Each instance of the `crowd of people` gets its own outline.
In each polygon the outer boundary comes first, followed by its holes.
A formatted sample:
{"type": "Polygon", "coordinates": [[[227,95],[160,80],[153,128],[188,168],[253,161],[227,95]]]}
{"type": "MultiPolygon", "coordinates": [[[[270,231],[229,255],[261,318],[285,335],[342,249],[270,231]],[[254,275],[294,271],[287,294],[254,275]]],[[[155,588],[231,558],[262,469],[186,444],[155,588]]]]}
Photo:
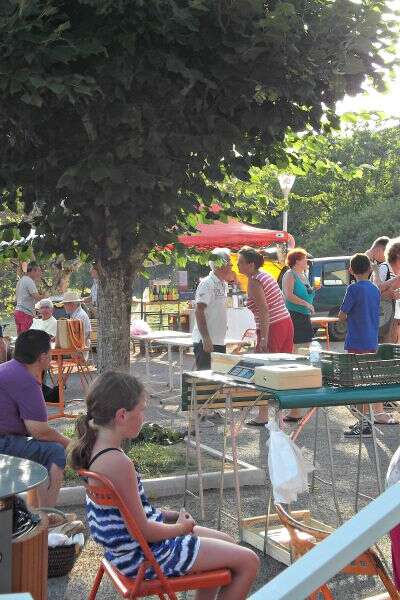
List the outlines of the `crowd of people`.
{"type": "MultiPolygon", "coordinates": [[[[53,301],[40,297],[36,287],[41,275],[40,267],[32,262],[18,283],[15,319],[19,335],[16,339],[14,357],[0,366],[0,453],[30,459],[46,467],[49,475],[48,482],[38,488],[38,493],[30,499],[30,508],[55,507],[67,458],[74,469],[89,469],[109,478],[136,519],[166,575],[175,576],[224,567],[231,570],[232,582],[219,592],[218,599],[246,598],[258,571],[259,560],[254,552],[237,544],[225,533],[201,527],[187,511],[163,511],[154,507],[146,497],[139,472],[123,451],[123,440],[137,437],[144,420],[147,393],[140,381],[130,375],[109,371],[97,377],[86,398],[86,413],[76,421],[76,441],[72,441],[50,426],[41,385],[43,373],[50,366],[52,341],[57,334],[57,322],[53,315],[53,301]],[[41,318],[35,318],[35,305],[41,318]]],[[[248,280],[248,307],[255,316],[257,339],[255,353],[291,353],[313,339],[312,321],[314,292],[307,277],[307,252],[301,248],[290,250],[286,260],[288,269],[282,279],[282,289],[270,275],[262,270],[263,258],[260,252],[247,246],[239,250],[238,269],[248,280]]],[[[339,312],[339,319],[347,321],[346,351],[356,353],[376,352],[379,341],[397,341],[399,318],[394,306],[400,297],[400,239],[382,238],[376,240],[370,249],[351,258],[349,271],[354,280],[348,287],[339,312]]],[[[226,301],[228,290],[227,282],[233,279],[230,252],[226,247],[213,250],[210,274],[200,282],[196,294],[196,323],[193,333],[195,360],[198,369],[210,369],[211,351],[226,352],[225,339],[227,327],[226,301]]],[[[108,557],[127,577],[136,575],[145,558],[139,545],[127,529],[121,514],[113,508],[98,505],[88,497],[86,501],[89,528],[94,539],[104,546],[108,557]]],[[[69,290],[62,297],[68,317],[82,320],[86,339],[90,337],[90,320],[80,304],[85,300],[69,290]]],[[[375,405],[375,422],[394,424],[394,419],[384,411],[383,405],[375,405]]],[[[268,422],[268,412],[263,406],[250,425],[259,426],[268,422]]],[[[218,590],[203,590],[196,595],[199,600],[214,599],[218,590]]],[[[344,435],[358,435],[362,426],[368,429],[363,420],[344,435]]],[[[302,416],[292,411],[285,417],[287,421],[298,421],[302,416]]],[[[89,299],[94,305],[97,300],[97,283],[89,299]]],[[[59,525],[58,514],[50,516],[50,525],[59,525]]]]}
{"type": "MultiPolygon", "coordinates": [[[[238,253],[238,271],[247,277],[247,306],[255,316],[257,340],[255,353],[291,353],[311,343],[314,333],[311,318],[314,312],[313,302],[315,293],[308,278],[308,252],[300,247],[289,251],[286,258],[286,271],[281,280],[282,290],[273,277],[261,269],[265,260],[260,251],[245,245],[238,253]]],[[[355,353],[377,352],[378,342],[397,342],[399,337],[400,309],[400,238],[391,239],[383,236],[375,240],[367,252],[354,255],[350,262],[350,273],[352,281],[348,288],[338,315],[339,319],[348,322],[344,350],[355,353]]],[[[224,340],[227,328],[226,301],[228,290],[227,282],[234,278],[229,249],[217,248],[212,253],[224,262],[210,262],[211,273],[199,283],[196,294],[196,323],[193,334],[195,345],[196,369],[210,369],[212,351],[225,352],[224,340]]],[[[385,410],[382,403],[373,405],[375,423],[394,425],[398,424],[397,420],[385,410]]],[[[365,436],[372,435],[371,425],[362,419],[344,433],[345,437],[359,436],[361,426],[365,436]]],[[[263,426],[268,422],[268,407],[260,407],[258,414],[248,425],[263,426]]],[[[295,408],[283,417],[286,422],[299,422],[302,417],[301,411],[295,408]]]]}

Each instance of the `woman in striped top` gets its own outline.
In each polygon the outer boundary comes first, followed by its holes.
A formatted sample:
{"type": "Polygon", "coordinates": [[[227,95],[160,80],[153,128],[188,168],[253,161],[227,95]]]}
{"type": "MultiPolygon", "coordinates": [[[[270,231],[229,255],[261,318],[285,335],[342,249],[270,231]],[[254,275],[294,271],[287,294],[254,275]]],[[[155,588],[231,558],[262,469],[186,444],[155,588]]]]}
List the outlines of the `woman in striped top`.
{"type": "MultiPolygon", "coordinates": [[[[265,353],[293,353],[293,325],[282,293],[276,281],[268,274],[260,270],[265,260],[259,251],[245,245],[239,252],[238,263],[239,272],[248,277],[248,297],[247,306],[253,313],[256,321],[257,337],[256,352],[265,353]]],[[[268,407],[260,407],[258,417],[249,423],[250,425],[263,426],[268,420],[268,407]]]]}
{"type": "MultiPolygon", "coordinates": [[[[218,599],[245,599],[257,574],[259,560],[254,552],[238,545],[227,535],[221,532],[197,526],[192,516],[183,509],[177,511],[162,511],[154,508],[146,497],[140,477],[131,461],[124,453],[121,446],[124,440],[137,437],[143,424],[146,395],[142,384],[131,375],[110,371],[99,376],[91,387],[86,399],[87,415],[82,415],[76,422],[77,440],[70,451],[70,464],[75,469],[88,469],[106,476],[111,480],[138,524],[165,575],[169,577],[175,577],[194,572],[223,568],[229,568],[233,574],[231,583],[219,591],[218,599]]],[[[86,502],[88,523],[93,539],[104,547],[106,558],[128,577],[135,577],[144,558],[141,547],[128,531],[120,511],[116,507],[100,506],[87,497],[86,502]]],[[[196,596],[196,600],[215,600],[218,589],[201,590],[196,596]]],[[[146,571],[146,578],[155,577],[151,568],[146,571]]]]}

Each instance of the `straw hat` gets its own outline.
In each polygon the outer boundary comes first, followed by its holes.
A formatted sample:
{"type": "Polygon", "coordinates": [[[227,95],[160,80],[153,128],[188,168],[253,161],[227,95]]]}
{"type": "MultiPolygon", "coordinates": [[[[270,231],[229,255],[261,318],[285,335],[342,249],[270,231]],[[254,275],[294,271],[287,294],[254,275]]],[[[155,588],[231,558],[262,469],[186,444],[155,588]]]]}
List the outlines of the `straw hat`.
{"type": "Polygon", "coordinates": [[[63,295],[62,299],[62,303],[79,303],[83,301],[76,292],[69,290],[67,290],[63,295]]]}

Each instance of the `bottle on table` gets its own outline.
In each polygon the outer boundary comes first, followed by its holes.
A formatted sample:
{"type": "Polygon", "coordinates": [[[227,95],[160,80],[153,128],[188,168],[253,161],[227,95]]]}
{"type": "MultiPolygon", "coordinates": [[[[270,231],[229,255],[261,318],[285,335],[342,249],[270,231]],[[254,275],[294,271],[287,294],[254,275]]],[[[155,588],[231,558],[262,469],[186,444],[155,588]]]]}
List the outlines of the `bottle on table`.
{"type": "Polygon", "coordinates": [[[318,340],[313,340],[310,345],[309,348],[309,358],[310,362],[313,366],[320,367],[321,361],[322,347],[318,340]]]}

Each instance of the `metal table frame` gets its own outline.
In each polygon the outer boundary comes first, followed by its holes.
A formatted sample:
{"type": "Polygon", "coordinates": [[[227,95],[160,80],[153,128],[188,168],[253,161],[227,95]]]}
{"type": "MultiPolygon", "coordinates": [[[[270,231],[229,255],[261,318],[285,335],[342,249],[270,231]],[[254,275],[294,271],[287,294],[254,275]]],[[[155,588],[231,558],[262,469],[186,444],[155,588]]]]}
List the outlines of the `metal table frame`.
{"type": "MultiPolygon", "coordinates": [[[[221,409],[225,411],[221,473],[219,491],[218,526],[220,526],[222,514],[226,514],[222,507],[223,503],[224,467],[227,448],[227,440],[228,418],[231,441],[236,499],[236,515],[240,536],[242,535],[241,500],[237,458],[237,439],[249,412],[253,407],[268,404],[279,419],[281,409],[302,408],[308,409],[296,430],[292,432],[292,438],[296,439],[307,421],[315,414],[314,452],[314,463],[315,465],[318,431],[318,413],[323,410],[329,452],[331,481],[325,481],[314,474],[311,483],[312,491],[316,478],[331,486],[339,524],[342,520],[338,500],[335,480],[333,455],[327,408],[337,406],[347,406],[351,404],[369,404],[369,417],[363,415],[364,420],[372,425],[373,452],[378,492],[382,492],[382,477],[379,460],[372,404],[384,401],[397,399],[400,394],[400,385],[380,386],[367,386],[353,389],[324,387],[316,389],[290,390],[273,390],[237,381],[229,376],[207,371],[196,371],[185,374],[192,380],[217,384],[217,390],[199,407],[194,386],[192,386],[186,452],[187,456],[185,478],[184,505],[188,495],[195,495],[187,489],[188,469],[188,461],[191,435],[194,431],[198,470],[200,510],[203,519],[205,514],[202,475],[199,420],[202,411],[209,409],[221,409]],[[258,397],[242,406],[232,402],[232,391],[237,389],[249,390],[259,393],[258,397]],[[215,402],[215,398],[223,390],[227,400],[215,402]],[[239,418],[235,416],[235,408],[242,408],[239,418]]],[[[363,437],[361,432],[359,439],[359,450],[358,454],[355,499],[355,510],[358,510],[359,497],[371,498],[359,492],[361,463],[361,453],[363,437]]],[[[266,534],[268,530],[268,519],[273,495],[269,494],[267,503],[266,534]]],[[[267,537],[265,535],[265,550],[267,537]]]]}
{"type": "Polygon", "coordinates": [[[200,406],[198,406],[195,385],[192,385],[188,422],[188,433],[186,441],[186,455],[185,486],[183,502],[185,507],[188,495],[199,498],[201,518],[205,519],[204,495],[202,478],[203,474],[201,456],[199,423],[202,412],[212,409],[217,410],[222,409],[224,413],[224,422],[223,445],[219,486],[218,527],[220,528],[222,514],[234,518],[223,509],[224,471],[227,454],[228,422],[229,416],[229,432],[231,440],[231,445],[235,492],[236,496],[236,517],[241,535],[241,500],[237,447],[237,440],[249,412],[255,407],[268,405],[270,393],[261,389],[257,390],[255,386],[238,382],[227,376],[213,373],[209,371],[194,371],[186,374],[193,380],[218,384],[218,386],[214,393],[200,406]],[[189,454],[191,446],[191,436],[194,431],[195,439],[195,449],[197,461],[199,491],[198,496],[188,489],[188,472],[189,454]],[[238,389],[256,392],[256,397],[242,402],[233,402],[232,397],[232,392],[238,389]],[[222,390],[226,399],[222,401],[216,398],[222,390]],[[236,409],[240,409],[240,414],[237,419],[236,409]]]}

